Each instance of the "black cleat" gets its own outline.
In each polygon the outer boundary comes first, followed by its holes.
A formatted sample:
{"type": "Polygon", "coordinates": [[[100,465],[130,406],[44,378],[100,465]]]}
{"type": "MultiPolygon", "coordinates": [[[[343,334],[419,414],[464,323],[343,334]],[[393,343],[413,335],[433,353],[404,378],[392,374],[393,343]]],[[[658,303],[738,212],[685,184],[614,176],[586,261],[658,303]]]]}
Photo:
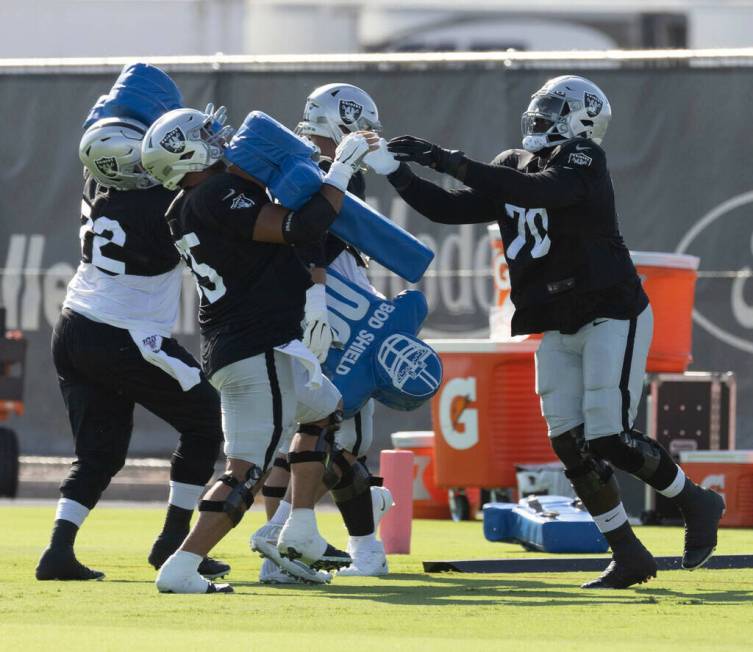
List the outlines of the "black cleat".
{"type": "Polygon", "coordinates": [[[210,582],[207,588],[206,594],[217,593],[234,593],[234,590],[232,586],[228,584],[217,584],[210,582]]]}
{"type": "Polygon", "coordinates": [[[338,549],[329,544],[328,545],[322,557],[310,565],[314,570],[333,571],[352,565],[353,561],[350,555],[346,552],[338,549]]]}
{"type": "Polygon", "coordinates": [[[697,499],[690,505],[681,510],[685,523],[685,541],[682,562],[682,569],[694,570],[704,565],[712,556],[717,544],[717,534],[720,520],[725,513],[725,503],[723,497],[714,491],[707,489],[701,489],[697,499]]]}
{"type": "Polygon", "coordinates": [[[54,580],[67,580],[76,581],[101,580],[106,576],[103,572],[92,570],[78,561],[72,548],[56,548],[48,547],[42,554],[35,572],[36,579],[41,581],[54,580]]]}
{"type": "Polygon", "coordinates": [[[612,560],[603,573],[596,579],[582,585],[581,588],[590,589],[624,589],[636,584],[644,583],[657,575],[657,564],[650,552],[636,539],[633,544],[613,554],[612,560]]]}
{"type": "MultiPolygon", "coordinates": [[[[179,547],[187,535],[183,536],[167,536],[161,533],[154,543],[151,551],[148,557],[148,563],[153,566],[158,571],[165,562],[179,547]]],[[[231,569],[230,565],[224,562],[209,557],[205,557],[199,566],[198,571],[201,575],[210,580],[223,577],[229,573],[231,569]]]]}
{"type": "Polygon", "coordinates": [[[210,580],[225,577],[230,571],[232,567],[228,564],[210,557],[205,557],[200,564],[198,568],[199,574],[210,580]]]}

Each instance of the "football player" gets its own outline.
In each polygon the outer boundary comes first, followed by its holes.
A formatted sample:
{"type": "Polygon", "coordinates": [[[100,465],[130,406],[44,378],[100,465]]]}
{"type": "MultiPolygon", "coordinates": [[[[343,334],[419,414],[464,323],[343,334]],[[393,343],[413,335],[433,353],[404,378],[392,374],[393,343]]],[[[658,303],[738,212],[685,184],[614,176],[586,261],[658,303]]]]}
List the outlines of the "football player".
{"type": "MultiPolygon", "coordinates": [[[[207,482],[212,476],[222,437],[219,397],[200,370],[196,360],[170,336],[178,315],[183,268],[162,216],[175,194],[164,189],[140,167],[140,145],[147,127],[131,119],[107,118],[93,123],[81,139],[79,154],[86,170],[81,212],[81,262],[70,284],[52,339],[53,358],[74,437],[76,460],[62,485],[51,541],[35,569],[38,580],[64,579],[71,580],[101,579],[104,575],[77,562],[73,547],[76,533],[114,476],[124,465],[132,431],[134,405],[138,403],[174,427],[181,435],[171,461],[169,505],[164,526],[147,560],[157,569],[176,550],[189,531],[190,519],[207,482]]],[[[227,574],[229,565],[207,558],[200,560],[199,571],[210,578],[227,574]]]]}
{"type": "MultiPolygon", "coordinates": [[[[388,570],[384,546],[375,536],[376,525],[393,504],[391,495],[385,487],[370,485],[374,482],[365,466],[365,459],[373,439],[374,402],[372,398],[355,417],[344,420],[335,438],[350,466],[359,476],[355,489],[334,488],[332,492],[333,499],[341,513],[349,534],[347,552],[353,557],[353,565],[339,571],[339,575],[386,575],[388,570]]],[[[296,133],[309,139],[320,151],[319,166],[326,172],[330,169],[337,147],[348,134],[361,130],[377,133],[381,131],[377,106],[371,97],[361,89],[348,83],[333,83],[316,88],[307,98],[302,121],[296,126],[296,133]]],[[[308,291],[307,306],[309,310],[303,341],[324,362],[333,340],[333,334],[328,322],[325,291],[326,269],[332,269],[357,285],[377,294],[366,274],[367,261],[359,251],[328,232],[321,241],[299,250],[302,258],[311,271],[314,284],[308,291]]],[[[260,549],[273,544],[290,510],[290,503],[280,499],[285,496],[289,477],[287,460],[285,451],[274,460],[274,466],[262,490],[270,522],[252,535],[252,549],[260,549]]],[[[281,572],[269,558],[261,565],[260,580],[264,583],[294,583],[294,578],[281,572]]],[[[347,191],[365,200],[365,182],[362,168],[352,175],[347,191]]],[[[367,162],[374,152],[364,157],[367,162]]]]}
{"type": "Polygon", "coordinates": [[[565,76],[552,79],[534,94],[522,118],[523,148],[504,151],[489,164],[474,161],[459,151],[445,149],[419,138],[404,136],[393,139],[388,145],[396,160],[387,169],[390,182],[409,204],[432,221],[448,224],[498,222],[510,271],[511,298],[515,306],[512,335],[544,333],[536,358],[536,386],[554,451],[562,461],[575,490],[613,549],[612,561],[600,577],[583,585],[588,588],[624,588],[656,576],[657,563],[631,530],[611,466],[630,472],[676,503],[686,523],[683,567],[690,570],[702,566],[715,550],[718,524],[724,509],[723,497],[692,482],[658,443],[633,429],[652,335],[652,310],[618,228],[612,184],[601,144],[612,112],[607,98],[595,84],[581,77],[565,76]],[[415,175],[405,163],[413,162],[453,176],[467,187],[448,191],[415,175]]]}
{"type": "Polygon", "coordinates": [[[339,391],[322,375],[318,361],[300,341],[305,300],[312,278],[293,248],[318,241],[336,217],[349,182],[376,139],[359,132],[342,140],[321,188],[300,210],[291,211],[270,201],[263,183],[234,166],[227,167],[222,159],[227,133],[215,130],[216,117],[191,109],[180,109],[166,113],[151,126],[142,145],[143,166],[168,189],[182,188],[166,215],[175,244],[193,273],[201,296],[199,314],[202,338],[202,366],[221,397],[227,471],[200,502],[198,521],[180,549],[161,568],[156,584],[161,592],[204,593],[233,590],[228,585],[213,585],[196,571],[201,559],[239,521],[252,502],[279,447],[284,425],[292,422],[297,406],[293,365],[306,371],[306,386],[316,392],[316,408],[294,437],[290,449],[292,510],[279,536],[279,554],[314,570],[336,569],[351,562],[350,556],[333,548],[319,535],[313,508],[318,490],[325,482],[331,486],[340,481],[340,471],[331,464],[333,437],[341,419],[339,391]]]}

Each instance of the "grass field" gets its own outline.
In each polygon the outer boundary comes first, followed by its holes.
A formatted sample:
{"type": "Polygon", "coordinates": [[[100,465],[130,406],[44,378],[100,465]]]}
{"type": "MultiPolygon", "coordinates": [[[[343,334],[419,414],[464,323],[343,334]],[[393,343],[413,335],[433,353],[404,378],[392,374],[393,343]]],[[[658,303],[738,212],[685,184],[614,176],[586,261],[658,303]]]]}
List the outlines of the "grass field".
{"type": "MultiPolygon", "coordinates": [[[[753,649],[753,570],[665,572],[649,584],[634,590],[607,592],[579,590],[577,585],[589,576],[583,574],[513,575],[422,574],[421,560],[528,556],[519,547],[485,542],[479,522],[414,521],[412,555],[390,556],[391,576],[382,579],[337,578],[327,587],[268,587],[255,583],[260,560],[248,552],[247,534],[261,523],[261,512],[251,513],[215,551],[234,566],[230,578],[237,592],[232,595],[196,596],[159,595],[153,585],[154,573],[144,561],[162,517],[161,509],[101,507],[95,510],[79,537],[78,555],[86,563],[107,573],[106,581],[89,583],[37,582],[32,577],[39,551],[46,545],[54,508],[1,506],[0,521],[0,651],[73,650],[263,650],[273,652],[280,650],[414,650],[466,652],[476,650],[636,651],[717,651],[753,649]]],[[[675,528],[640,528],[640,535],[655,554],[678,554],[681,550],[682,532],[675,528]]],[[[725,530],[721,536],[719,553],[753,552],[753,530],[725,530]]],[[[337,513],[320,514],[321,531],[334,543],[344,545],[345,535],[337,513]]]]}

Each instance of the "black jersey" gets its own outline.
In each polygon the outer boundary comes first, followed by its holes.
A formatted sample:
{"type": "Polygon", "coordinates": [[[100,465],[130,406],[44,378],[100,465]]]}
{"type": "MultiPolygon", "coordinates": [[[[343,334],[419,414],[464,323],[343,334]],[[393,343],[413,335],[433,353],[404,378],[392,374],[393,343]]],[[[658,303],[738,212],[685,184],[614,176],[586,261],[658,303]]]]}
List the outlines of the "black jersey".
{"type": "Polygon", "coordinates": [[[269,200],[264,189],[252,182],[225,171],[212,176],[194,188],[183,190],[171,205],[166,216],[175,243],[194,275],[200,292],[199,320],[202,336],[202,364],[208,376],[230,363],[253,356],[300,337],[306,291],[311,284],[310,275],[295,253],[294,248],[286,245],[258,242],[252,239],[256,217],[269,200]]]}
{"type": "Polygon", "coordinates": [[[404,167],[390,177],[401,195],[415,208],[435,221],[447,223],[498,222],[509,268],[512,300],[515,308],[512,324],[513,335],[554,330],[570,334],[597,317],[630,319],[646,308],[648,301],[619,230],[612,184],[603,150],[590,140],[574,139],[556,148],[547,156],[538,156],[522,150],[509,150],[496,157],[490,165],[467,161],[462,179],[470,188],[448,192],[416,177],[408,178],[404,167]]]}
{"type": "Polygon", "coordinates": [[[87,177],[83,191],[81,222],[81,261],[92,264],[106,274],[114,275],[123,274],[145,276],[155,276],[170,272],[179,262],[179,256],[174,247],[163,216],[176,194],[158,186],[144,190],[120,191],[101,186],[91,177],[87,177]]]}

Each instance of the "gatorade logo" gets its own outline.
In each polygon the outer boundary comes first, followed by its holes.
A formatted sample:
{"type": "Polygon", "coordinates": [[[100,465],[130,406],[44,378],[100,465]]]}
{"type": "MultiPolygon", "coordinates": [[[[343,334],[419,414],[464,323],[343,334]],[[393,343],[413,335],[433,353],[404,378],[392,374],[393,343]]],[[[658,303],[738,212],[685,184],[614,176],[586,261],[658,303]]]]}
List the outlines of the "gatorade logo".
{"type": "Polygon", "coordinates": [[[430,456],[414,455],[414,470],[413,495],[413,500],[430,500],[431,496],[425,483],[424,479],[424,475],[431,461],[430,456]]]}
{"type": "Polygon", "coordinates": [[[441,392],[439,410],[441,434],[449,446],[457,450],[466,450],[471,448],[479,442],[478,423],[478,409],[472,406],[477,399],[476,380],[475,376],[467,378],[453,378],[446,383],[441,392]]]}

